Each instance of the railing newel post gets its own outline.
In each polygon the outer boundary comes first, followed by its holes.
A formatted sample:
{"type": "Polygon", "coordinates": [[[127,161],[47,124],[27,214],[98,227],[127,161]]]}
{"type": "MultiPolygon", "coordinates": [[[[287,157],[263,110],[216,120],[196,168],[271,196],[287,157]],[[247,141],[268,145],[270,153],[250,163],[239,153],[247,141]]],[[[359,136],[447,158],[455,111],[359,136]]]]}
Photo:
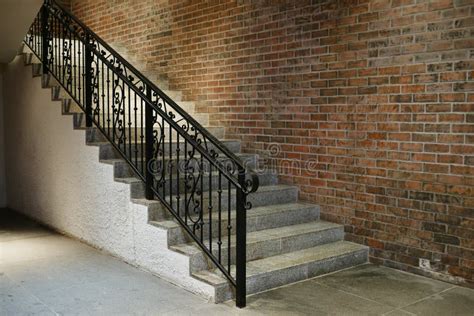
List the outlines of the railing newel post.
{"type": "Polygon", "coordinates": [[[246,193],[242,190],[245,186],[245,169],[238,167],[238,182],[241,188],[237,188],[236,197],[236,307],[242,308],[246,306],[246,232],[247,228],[246,217],[246,193]]]}
{"type": "MultiPolygon", "coordinates": [[[[146,199],[150,200],[154,200],[154,194],[152,189],[153,185],[153,173],[151,169],[152,168],[153,150],[153,113],[152,108],[149,104],[145,102],[145,160],[146,164],[145,187],[145,193],[146,199]]],[[[151,103],[152,96],[152,92],[151,88],[148,84],[146,87],[146,94],[147,98],[151,103]]]]}
{"type": "Polygon", "coordinates": [[[84,51],[85,67],[84,69],[85,73],[85,107],[86,127],[92,127],[92,95],[93,91],[92,82],[92,65],[93,57],[91,49],[91,40],[89,32],[86,32],[85,37],[84,51]]]}

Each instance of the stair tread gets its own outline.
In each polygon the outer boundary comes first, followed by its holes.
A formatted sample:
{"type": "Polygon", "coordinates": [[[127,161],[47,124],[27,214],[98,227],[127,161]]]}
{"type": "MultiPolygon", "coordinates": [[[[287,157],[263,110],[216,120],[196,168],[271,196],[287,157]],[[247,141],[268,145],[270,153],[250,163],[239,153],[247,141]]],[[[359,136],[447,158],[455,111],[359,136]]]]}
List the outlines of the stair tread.
{"type": "MultiPolygon", "coordinates": [[[[292,267],[306,265],[316,261],[320,261],[345,255],[358,251],[367,249],[366,246],[346,241],[338,241],[292,252],[247,262],[247,278],[259,275],[267,274],[276,271],[292,267]]],[[[215,269],[216,270],[204,270],[193,273],[193,276],[206,282],[214,286],[224,285],[228,282],[226,278],[222,276],[219,270],[215,269]]],[[[231,269],[233,276],[235,271],[235,265],[231,265],[231,269]]]]}
{"type": "MultiPolygon", "coordinates": [[[[317,206],[309,203],[295,202],[297,203],[288,203],[272,205],[256,207],[251,209],[247,212],[247,218],[262,216],[276,213],[305,208],[313,208],[317,206]]],[[[149,223],[159,226],[165,226],[169,228],[178,228],[182,226],[180,224],[172,220],[162,220],[158,221],[153,221],[149,223]]],[[[235,210],[231,210],[231,219],[235,219],[236,215],[235,210]]],[[[216,211],[213,215],[213,220],[219,218],[216,211]]],[[[205,221],[209,220],[207,218],[205,221]]]]}
{"type": "MultiPolygon", "coordinates": [[[[320,232],[332,229],[343,228],[343,225],[319,220],[301,224],[291,225],[251,232],[247,234],[247,244],[258,243],[270,240],[275,240],[297,236],[315,232],[320,232]]],[[[171,246],[172,249],[190,255],[201,252],[200,248],[192,242],[188,243],[171,246]]],[[[227,237],[224,230],[224,235],[221,239],[223,248],[227,249],[227,237]]],[[[213,246],[217,247],[218,238],[213,238],[213,246]]],[[[231,240],[235,239],[232,235],[231,240]]]]}
{"type": "MultiPolygon", "coordinates": [[[[256,194],[264,192],[274,191],[289,190],[297,190],[297,187],[292,185],[280,184],[270,184],[272,185],[267,185],[259,186],[258,190],[251,194],[256,194]]],[[[157,203],[161,203],[160,201],[156,200],[148,200],[144,198],[135,198],[131,200],[136,203],[144,205],[148,205],[157,203]]],[[[208,191],[203,191],[204,196],[207,196],[208,191]]],[[[169,195],[167,195],[166,198],[169,199],[169,195]]]]}
{"type": "MultiPolygon", "coordinates": [[[[111,142],[107,141],[88,141],[87,144],[88,145],[98,146],[105,145],[112,145],[111,142]]],[[[223,140],[218,140],[222,143],[236,142],[240,142],[240,140],[234,139],[225,139],[223,140]]],[[[127,146],[129,143],[132,144],[143,144],[140,142],[136,142],[132,141],[132,142],[127,142],[127,146]]],[[[178,143],[185,143],[185,141],[181,141],[178,143]]],[[[175,139],[171,142],[176,143],[175,139]]],[[[145,144],[145,142],[142,143],[145,144]]],[[[122,144],[121,146],[123,146],[122,144]]],[[[190,146],[191,148],[191,145],[190,146]]]]}
{"type": "MultiPolygon", "coordinates": [[[[127,176],[125,177],[115,177],[114,180],[119,182],[128,183],[144,182],[136,176],[127,176]]],[[[265,172],[260,174],[260,176],[276,176],[276,174],[269,172],[271,171],[267,171],[265,172]]],[[[203,172],[204,177],[208,177],[209,176],[209,172],[203,172]]],[[[182,179],[186,176],[182,172],[180,175],[180,179],[182,179]]],[[[213,177],[218,177],[218,173],[214,173],[213,177]]],[[[194,175],[198,175],[200,173],[196,172],[192,174],[194,175]]],[[[165,177],[165,179],[169,179],[168,173],[165,177]]],[[[175,175],[173,175],[173,179],[177,179],[175,175]]],[[[216,192],[216,189],[212,190],[216,192]]],[[[184,191],[180,193],[184,194],[184,191]]],[[[150,201],[153,202],[153,200],[150,201]]],[[[103,162],[106,163],[108,162],[103,162]]]]}
{"type": "MultiPolygon", "coordinates": [[[[122,163],[127,163],[124,159],[118,158],[107,158],[105,159],[100,159],[100,162],[107,163],[107,164],[122,163]]],[[[243,153],[233,153],[238,157],[255,157],[259,156],[257,154],[243,153]]],[[[195,156],[194,154],[194,158],[200,158],[201,156],[200,154],[196,154],[195,156]]],[[[171,156],[172,160],[176,159],[177,155],[173,155],[171,156]]],[[[226,159],[228,157],[217,157],[217,159],[222,158],[222,159],[226,159]]],[[[169,155],[165,155],[165,159],[169,159],[169,155]]],[[[142,161],[143,159],[138,157],[137,161],[142,161]]],[[[185,156],[183,155],[179,155],[180,158],[185,156]]]]}

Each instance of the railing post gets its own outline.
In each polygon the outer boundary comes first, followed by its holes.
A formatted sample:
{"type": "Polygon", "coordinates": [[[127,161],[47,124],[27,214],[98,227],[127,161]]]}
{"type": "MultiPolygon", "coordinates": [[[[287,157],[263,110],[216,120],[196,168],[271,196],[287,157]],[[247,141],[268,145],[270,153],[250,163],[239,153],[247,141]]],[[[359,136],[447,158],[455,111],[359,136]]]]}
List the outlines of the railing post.
{"type": "Polygon", "coordinates": [[[86,127],[92,127],[92,95],[93,91],[92,82],[92,65],[93,57],[90,45],[90,36],[87,31],[85,38],[86,39],[84,47],[85,47],[84,51],[85,59],[84,67],[85,75],[85,109],[86,123],[86,127]]]}
{"type": "MultiPolygon", "coordinates": [[[[246,229],[246,194],[241,189],[237,188],[236,201],[236,273],[236,307],[242,308],[246,306],[246,229]]],[[[238,179],[239,184],[243,189],[245,186],[245,171],[243,168],[239,168],[238,179]]]]}
{"type": "MultiPolygon", "coordinates": [[[[154,196],[152,188],[153,186],[153,173],[151,169],[152,168],[153,150],[153,114],[151,106],[145,103],[145,154],[146,168],[145,195],[147,200],[153,200],[154,196]]],[[[147,85],[146,90],[146,95],[148,100],[151,101],[152,94],[151,87],[147,85]]]]}
{"type": "Polygon", "coordinates": [[[48,58],[49,42],[48,38],[49,38],[47,23],[48,24],[49,15],[49,11],[45,3],[42,7],[41,12],[41,29],[42,35],[41,33],[42,39],[42,72],[45,76],[48,72],[48,58]]]}

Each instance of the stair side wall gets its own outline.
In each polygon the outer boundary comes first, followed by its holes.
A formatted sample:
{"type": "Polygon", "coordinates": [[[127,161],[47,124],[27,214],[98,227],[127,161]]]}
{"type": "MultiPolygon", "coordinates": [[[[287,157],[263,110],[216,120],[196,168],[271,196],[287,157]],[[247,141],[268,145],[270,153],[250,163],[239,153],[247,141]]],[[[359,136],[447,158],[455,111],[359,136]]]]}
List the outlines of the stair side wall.
{"type": "Polygon", "coordinates": [[[4,109],[3,76],[3,72],[4,66],[0,63],[0,208],[6,207],[7,203],[6,198],[6,194],[5,171],[5,142],[4,133],[5,129],[4,120],[4,109]]]}
{"type": "Polygon", "coordinates": [[[148,224],[148,210],[145,206],[132,203],[130,199],[130,185],[113,181],[113,165],[99,162],[99,147],[85,145],[85,130],[74,130],[72,116],[62,116],[60,102],[51,101],[51,89],[41,89],[41,77],[32,78],[31,67],[23,66],[23,58],[17,57],[6,67],[5,78],[6,158],[8,207],[18,211],[47,225],[121,258],[127,262],[154,273],[182,287],[206,297],[211,298],[213,294],[213,289],[189,276],[189,259],[185,256],[167,249],[167,231],[148,224]]]}

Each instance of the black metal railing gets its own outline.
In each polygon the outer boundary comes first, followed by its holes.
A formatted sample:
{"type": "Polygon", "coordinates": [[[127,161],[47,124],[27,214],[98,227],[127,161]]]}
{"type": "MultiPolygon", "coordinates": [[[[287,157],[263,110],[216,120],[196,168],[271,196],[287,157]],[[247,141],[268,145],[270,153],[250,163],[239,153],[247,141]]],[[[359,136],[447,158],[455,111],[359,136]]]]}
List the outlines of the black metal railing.
{"type": "Polygon", "coordinates": [[[87,127],[95,126],[124,158],[136,174],[145,183],[146,199],[157,198],[175,218],[235,288],[237,306],[242,307],[246,305],[246,212],[251,206],[246,197],[258,188],[258,177],[237,157],[162,91],[146,78],[100,38],[69,12],[52,0],[46,0],[25,38],[25,43],[42,62],[43,74],[53,76],[85,113],[87,127]],[[230,267],[235,263],[235,270],[230,267]]]}

